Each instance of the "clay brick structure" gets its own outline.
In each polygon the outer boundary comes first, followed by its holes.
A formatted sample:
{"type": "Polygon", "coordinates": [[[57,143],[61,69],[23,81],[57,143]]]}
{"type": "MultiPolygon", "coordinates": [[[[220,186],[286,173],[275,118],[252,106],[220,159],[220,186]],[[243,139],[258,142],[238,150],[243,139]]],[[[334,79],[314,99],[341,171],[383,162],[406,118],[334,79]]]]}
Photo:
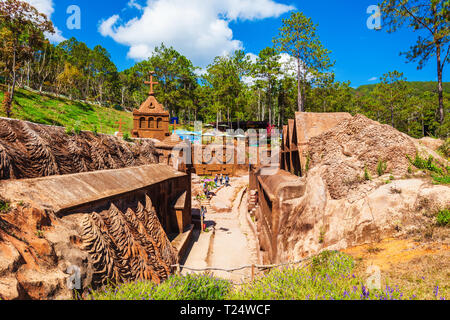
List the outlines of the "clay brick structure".
{"type": "Polygon", "coordinates": [[[154,95],[153,86],[158,83],[153,81],[153,76],[154,72],[150,72],[150,81],[145,83],[150,85],[149,95],[146,101],[143,102],[138,110],[133,110],[133,124],[132,137],[137,138],[150,138],[157,139],[161,141],[169,136],[169,114],[165,109],[163,105],[158,102],[154,95]]]}
{"type": "Polygon", "coordinates": [[[72,291],[65,283],[71,273],[67,268],[74,266],[80,276],[82,294],[90,287],[96,288],[110,282],[117,283],[142,279],[161,282],[174,272],[174,266],[185,254],[193,230],[191,212],[191,176],[164,164],[158,164],[157,152],[151,142],[144,140],[134,143],[127,143],[116,137],[83,133],[76,136],[67,136],[62,128],[39,125],[16,120],[0,119],[0,199],[8,204],[8,212],[0,214],[0,299],[71,299],[72,291]]]}
{"type": "MultiPolygon", "coordinates": [[[[218,137],[214,143],[206,144],[192,144],[187,140],[183,141],[175,134],[154,145],[159,152],[159,162],[174,166],[174,161],[179,160],[176,167],[181,171],[195,173],[199,176],[213,176],[220,174],[231,176],[235,176],[248,173],[250,164],[258,166],[262,165],[269,164],[272,159],[272,150],[270,144],[254,146],[249,146],[249,141],[248,137],[235,137],[230,136],[226,137],[218,137]]],[[[275,160],[278,161],[277,155],[274,155],[275,160]]]]}

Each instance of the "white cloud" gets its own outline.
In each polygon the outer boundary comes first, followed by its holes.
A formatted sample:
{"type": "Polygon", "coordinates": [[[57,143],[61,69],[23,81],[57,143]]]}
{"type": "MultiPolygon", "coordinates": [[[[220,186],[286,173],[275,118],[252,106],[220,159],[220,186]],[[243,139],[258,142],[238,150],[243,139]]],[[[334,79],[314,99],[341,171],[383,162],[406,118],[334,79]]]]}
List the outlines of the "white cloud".
{"type": "Polygon", "coordinates": [[[55,26],[54,25],[54,29],[55,33],[51,34],[52,33],[45,33],[45,35],[50,42],[53,43],[59,43],[64,41],[67,40],[62,34],[62,31],[60,30],[55,26]]]}
{"type": "Polygon", "coordinates": [[[379,78],[375,77],[371,77],[373,78],[368,79],[368,81],[375,81],[379,78]]]}
{"type": "Polygon", "coordinates": [[[23,0],[23,1],[28,3],[34,7],[40,12],[46,15],[48,15],[47,16],[49,20],[54,11],[53,5],[53,1],[51,0],[23,0]]]}
{"type": "Polygon", "coordinates": [[[258,59],[258,55],[251,53],[247,53],[246,56],[249,57],[249,58],[252,63],[256,63],[256,62],[258,59]]]}
{"type": "MultiPolygon", "coordinates": [[[[54,7],[53,0],[23,0],[23,1],[28,3],[34,7],[40,12],[46,15],[49,20],[51,20],[51,17],[54,12],[54,7]]],[[[55,43],[59,43],[67,39],[62,36],[62,31],[60,30],[55,26],[54,25],[55,32],[54,34],[46,33],[45,34],[45,35],[50,42],[55,43]]]]}
{"type": "Polygon", "coordinates": [[[142,5],[141,5],[136,1],[138,0],[130,0],[127,5],[129,6],[127,7],[133,8],[137,8],[135,9],[141,10],[143,9],[142,5]]]}
{"type": "MultiPolygon", "coordinates": [[[[296,77],[298,71],[297,62],[295,58],[286,53],[281,53],[280,56],[279,62],[281,66],[280,70],[281,74],[278,76],[278,80],[282,79],[287,76],[296,77]]],[[[247,76],[242,79],[245,84],[250,85],[254,85],[257,80],[265,80],[260,77],[247,76]]],[[[248,53],[247,55],[254,64],[258,60],[258,56],[252,53],[248,53]]]]}
{"type": "MultiPolygon", "coordinates": [[[[255,20],[278,16],[295,8],[293,7],[277,3],[273,0],[147,0],[146,6],[142,7],[142,14],[128,21],[122,21],[119,15],[114,15],[102,21],[99,27],[99,31],[104,37],[109,36],[117,42],[130,47],[128,57],[137,60],[142,60],[151,56],[155,47],[163,43],[167,46],[172,46],[178,51],[192,60],[194,64],[205,68],[216,56],[227,54],[239,49],[243,49],[243,42],[233,38],[233,33],[229,25],[231,21],[255,20]]],[[[135,0],[131,0],[128,4],[140,6],[135,0]]]]}

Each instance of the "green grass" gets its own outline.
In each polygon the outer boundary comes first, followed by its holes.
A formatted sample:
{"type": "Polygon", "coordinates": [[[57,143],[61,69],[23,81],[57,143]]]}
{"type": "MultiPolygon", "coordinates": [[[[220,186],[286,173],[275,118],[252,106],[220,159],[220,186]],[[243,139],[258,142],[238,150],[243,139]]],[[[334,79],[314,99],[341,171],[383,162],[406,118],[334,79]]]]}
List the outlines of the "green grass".
{"type": "Polygon", "coordinates": [[[445,209],[440,211],[439,211],[437,215],[437,224],[440,226],[450,226],[450,209],[445,209]]]}
{"type": "Polygon", "coordinates": [[[380,159],[377,166],[377,170],[378,176],[383,176],[387,169],[387,162],[383,161],[380,159]]]}
{"type": "Polygon", "coordinates": [[[435,184],[450,184],[450,168],[442,165],[436,162],[434,158],[430,155],[427,160],[423,158],[422,158],[418,153],[413,161],[408,155],[407,157],[408,159],[417,169],[426,170],[430,172],[435,184]]]}
{"type": "MultiPolygon", "coordinates": [[[[93,105],[50,96],[42,95],[22,89],[18,89],[15,96],[12,111],[12,118],[43,124],[60,126],[65,127],[72,132],[76,133],[82,130],[108,134],[113,134],[118,131],[118,125],[116,122],[122,119],[122,132],[130,132],[133,125],[133,121],[131,113],[110,108],[93,105]]],[[[1,109],[0,116],[5,117],[5,110],[1,109]]],[[[3,100],[4,93],[0,91],[0,101],[3,100]]]]}
{"type": "Polygon", "coordinates": [[[367,166],[366,166],[364,170],[364,180],[369,181],[373,180],[372,179],[372,178],[368,169],[367,166]]]}
{"type": "Polygon", "coordinates": [[[0,213],[8,213],[10,209],[10,205],[9,202],[8,202],[4,200],[0,199],[0,213]]]}
{"type": "Polygon", "coordinates": [[[90,296],[90,300],[224,300],[231,288],[231,283],[225,280],[215,278],[209,275],[197,275],[194,274],[185,276],[173,276],[159,286],[149,281],[134,282],[116,286],[110,286],[102,290],[92,292],[90,296]]]}
{"type": "MultiPolygon", "coordinates": [[[[421,299],[410,292],[404,292],[398,287],[393,288],[388,285],[380,290],[369,290],[365,285],[364,279],[354,274],[356,262],[349,256],[336,251],[327,251],[314,258],[308,267],[294,267],[274,269],[265,275],[257,278],[253,281],[242,285],[234,285],[228,281],[207,275],[172,276],[165,282],[158,286],[150,282],[134,282],[116,286],[110,286],[92,293],[89,299],[98,300],[266,300],[372,300],[421,299]]],[[[437,293],[435,299],[443,298],[437,293]]],[[[431,292],[437,288],[429,288],[431,292]]]]}

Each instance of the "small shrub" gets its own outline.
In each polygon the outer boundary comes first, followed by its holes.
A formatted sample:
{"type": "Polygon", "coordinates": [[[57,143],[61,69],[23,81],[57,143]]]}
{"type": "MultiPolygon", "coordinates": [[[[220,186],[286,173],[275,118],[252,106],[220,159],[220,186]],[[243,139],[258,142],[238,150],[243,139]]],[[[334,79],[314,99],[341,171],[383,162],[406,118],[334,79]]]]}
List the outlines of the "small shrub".
{"type": "Polygon", "coordinates": [[[310,167],[311,157],[309,153],[307,156],[305,169],[307,173],[309,171],[310,167]]]}
{"type": "Polygon", "coordinates": [[[417,153],[415,158],[413,162],[412,163],[415,167],[419,169],[426,170],[436,173],[440,175],[443,175],[443,169],[438,166],[434,160],[435,159],[431,156],[430,155],[428,159],[421,158],[419,154],[417,153]]]}
{"type": "Polygon", "coordinates": [[[44,234],[42,230],[37,230],[36,232],[36,236],[41,239],[44,238],[44,234]]]}
{"type": "Polygon", "coordinates": [[[123,135],[123,139],[128,142],[132,142],[133,141],[130,137],[129,133],[127,132],[126,131],[123,135]]]}
{"type": "Polygon", "coordinates": [[[437,224],[440,226],[450,226],[450,209],[445,209],[440,211],[439,211],[437,215],[437,224]]]}
{"type": "Polygon", "coordinates": [[[377,170],[378,176],[383,176],[387,169],[387,162],[383,161],[380,159],[377,166],[377,170]]]}
{"type": "Polygon", "coordinates": [[[413,173],[413,170],[411,164],[410,164],[408,168],[408,173],[411,174],[413,173]]]}
{"type": "Polygon", "coordinates": [[[368,169],[366,168],[368,167],[365,167],[364,172],[364,180],[368,181],[372,180],[371,176],[368,169]]]}
{"type": "Polygon", "coordinates": [[[321,228],[320,233],[319,239],[319,243],[322,244],[324,243],[325,236],[325,232],[323,228],[321,228]]]}
{"type": "Polygon", "coordinates": [[[0,199],[0,213],[8,213],[10,210],[10,205],[8,201],[0,199]]]}
{"type": "Polygon", "coordinates": [[[416,154],[414,161],[408,156],[408,159],[416,168],[429,171],[430,172],[435,184],[450,184],[450,176],[448,167],[443,167],[435,161],[431,155],[428,159],[421,158],[419,154],[416,154]]]}
{"type": "Polygon", "coordinates": [[[432,177],[434,181],[435,184],[450,184],[450,176],[449,174],[441,176],[434,174],[432,177]]]}

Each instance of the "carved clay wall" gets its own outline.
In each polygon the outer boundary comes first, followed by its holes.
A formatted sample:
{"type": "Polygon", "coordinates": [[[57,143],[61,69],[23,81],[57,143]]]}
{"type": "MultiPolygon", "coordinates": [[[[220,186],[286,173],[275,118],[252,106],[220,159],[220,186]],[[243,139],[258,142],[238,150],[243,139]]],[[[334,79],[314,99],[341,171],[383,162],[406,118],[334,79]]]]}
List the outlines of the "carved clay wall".
{"type": "Polygon", "coordinates": [[[286,214],[292,211],[293,207],[291,200],[301,197],[304,191],[304,186],[300,184],[299,178],[283,170],[278,170],[272,175],[262,175],[262,168],[257,169],[255,167],[250,173],[250,189],[256,190],[258,198],[258,207],[256,210],[255,218],[257,226],[258,238],[260,249],[261,262],[269,264],[274,263],[278,263],[278,238],[280,230],[285,225],[286,214]]]}
{"type": "Polygon", "coordinates": [[[79,134],[67,135],[64,128],[60,127],[41,125],[19,120],[0,118],[0,180],[11,179],[37,178],[46,176],[70,174],[83,172],[139,166],[158,162],[157,153],[154,147],[154,143],[148,140],[144,140],[137,143],[129,143],[115,137],[101,134],[97,135],[90,132],[83,132],[79,134]]]}
{"type": "Polygon", "coordinates": [[[190,176],[163,165],[156,164],[147,166],[23,180],[8,180],[0,182],[0,193],[10,204],[12,211],[0,216],[2,223],[0,233],[0,279],[11,285],[5,289],[0,286],[0,296],[6,299],[14,298],[12,286],[20,286],[22,291],[15,297],[50,298],[68,297],[70,293],[65,283],[69,275],[63,272],[71,265],[79,268],[83,284],[82,292],[90,286],[95,288],[110,282],[119,282],[143,279],[158,282],[165,280],[174,270],[173,266],[179,259],[178,252],[169,241],[189,229],[191,223],[190,176]],[[31,282],[43,281],[49,274],[55,274],[54,286],[39,293],[31,282]],[[47,217],[38,223],[32,221],[35,214],[47,217]],[[15,252],[18,257],[11,261],[11,254],[5,254],[7,250],[15,252]],[[41,248],[47,248],[44,255],[41,248]]]}
{"type": "Polygon", "coordinates": [[[7,212],[0,213],[0,299],[70,299],[73,293],[67,285],[67,280],[77,267],[82,281],[81,293],[106,283],[145,279],[157,282],[163,281],[174,271],[172,267],[181,256],[176,247],[184,251],[191,229],[191,176],[160,164],[149,164],[159,161],[153,142],[146,140],[128,143],[114,137],[83,132],[77,135],[66,135],[64,128],[40,125],[16,120],[0,119],[0,199],[9,205],[7,212]]]}

